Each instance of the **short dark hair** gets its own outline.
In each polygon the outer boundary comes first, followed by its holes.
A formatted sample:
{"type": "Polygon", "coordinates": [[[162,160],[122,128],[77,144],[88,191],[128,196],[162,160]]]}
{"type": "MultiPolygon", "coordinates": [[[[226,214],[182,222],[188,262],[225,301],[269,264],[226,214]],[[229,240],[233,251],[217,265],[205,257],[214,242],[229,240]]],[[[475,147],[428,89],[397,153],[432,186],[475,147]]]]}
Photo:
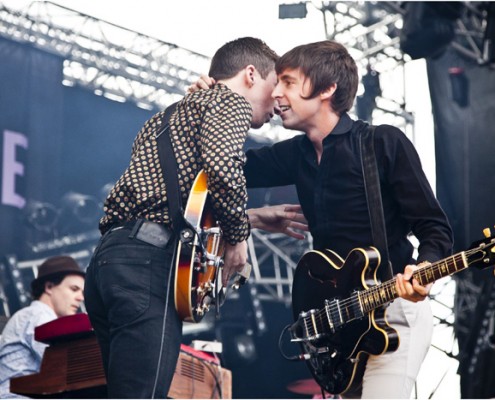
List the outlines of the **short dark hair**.
{"type": "Polygon", "coordinates": [[[251,37],[244,37],[229,42],[218,49],[212,59],[209,72],[209,76],[217,80],[227,79],[231,78],[248,65],[252,64],[258,71],[263,79],[266,79],[270,72],[274,70],[275,63],[279,57],[266,43],[259,39],[251,37]]]}
{"type": "Polygon", "coordinates": [[[345,112],[349,111],[352,107],[357,91],[359,80],[357,66],[354,59],[350,55],[345,47],[336,41],[327,40],[298,46],[284,54],[276,63],[276,71],[278,75],[287,69],[300,69],[303,74],[310,80],[312,90],[307,99],[314,98],[327,89],[333,84],[337,83],[337,88],[332,98],[332,107],[334,111],[340,115],[345,112]]]}
{"type": "Polygon", "coordinates": [[[45,285],[50,282],[54,286],[58,286],[62,282],[64,278],[70,274],[63,272],[53,274],[44,279],[38,280],[33,281],[31,285],[31,295],[33,300],[38,300],[45,291],[45,285]]]}

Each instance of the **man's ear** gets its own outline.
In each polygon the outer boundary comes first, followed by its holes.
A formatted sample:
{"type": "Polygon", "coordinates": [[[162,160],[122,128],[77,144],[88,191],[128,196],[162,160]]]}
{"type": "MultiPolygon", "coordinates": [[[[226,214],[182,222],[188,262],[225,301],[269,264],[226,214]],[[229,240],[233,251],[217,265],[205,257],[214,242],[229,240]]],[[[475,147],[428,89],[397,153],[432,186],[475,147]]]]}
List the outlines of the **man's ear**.
{"type": "Polygon", "coordinates": [[[48,294],[52,293],[51,292],[51,289],[56,285],[52,284],[54,283],[49,281],[45,283],[44,292],[48,294]]]}
{"type": "Polygon", "coordinates": [[[254,84],[256,78],[255,75],[256,69],[253,65],[249,65],[244,68],[244,79],[247,86],[247,87],[251,88],[254,84]]]}
{"type": "Polygon", "coordinates": [[[321,92],[320,95],[321,100],[325,100],[330,99],[337,89],[337,83],[333,83],[332,85],[328,87],[325,91],[321,92]]]}

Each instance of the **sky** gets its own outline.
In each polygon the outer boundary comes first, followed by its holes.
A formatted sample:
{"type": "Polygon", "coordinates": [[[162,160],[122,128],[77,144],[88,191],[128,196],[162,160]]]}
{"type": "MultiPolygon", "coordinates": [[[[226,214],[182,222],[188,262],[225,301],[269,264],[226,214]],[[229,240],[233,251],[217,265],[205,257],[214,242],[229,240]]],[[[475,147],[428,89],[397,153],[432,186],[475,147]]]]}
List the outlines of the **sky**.
{"type": "MultiPolygon", "coordinates": [[[[279,20],[278,15],[278,7],[280,3],[298,2],[293,0],[158,0],[53,0],[52,2],[127,28],[211,57],[218,48],[228,41],[245,36],[252,36],[261,38],[278,53],[282,54],[296,45],[326,39],[322,12],[316,8],[322,1],[308,2],[308,13],[306,18],[279,20]]],[[[404,81],[407,108],[415,117],[415,125],[412,138],[420,155],[424,168],[432,187],[435,187],[435,174],[433,132],[431,105],[427,88],[424,62],[420,60],[409,64],[404,81]]],[[[438,351],[432,350],[429,355],[418,381],[418,398],[427,398],[439,383],[445,372],[445,376],[433,398],[459,398],[458,379],[456,373],[456,363],[438,351]]],[[[0,3],[12,9],[20,9],[29,5],[32,0],[0,0],[0,3]]],[[[438,335],[433,339],[438,343],[451,341],[448,331],[444,336],[438,335]]],[[[390,86],[394,86],[396,82],[390,82],[390,86]]]]}

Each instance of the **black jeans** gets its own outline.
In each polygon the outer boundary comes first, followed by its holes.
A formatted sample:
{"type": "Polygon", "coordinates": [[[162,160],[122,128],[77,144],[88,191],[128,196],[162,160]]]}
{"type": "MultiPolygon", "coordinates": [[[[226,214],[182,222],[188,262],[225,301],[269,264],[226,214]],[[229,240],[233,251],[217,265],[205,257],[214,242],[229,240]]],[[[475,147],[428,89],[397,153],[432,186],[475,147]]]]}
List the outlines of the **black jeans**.
{"type": "Polygon", "coordinates": [[[87,271],[84,294],[86,307],[101,348],[103,362],[107,380],[108,398],[166,398],[174,373],[179,354],[182,335],[182,323],[175,309],[173,283],[173,255],[176,241],[172,238],[165,248],[160,248],[129,237],[131,229],[122,227],[108,232],[102,237],[96,249],[87,271]]]}

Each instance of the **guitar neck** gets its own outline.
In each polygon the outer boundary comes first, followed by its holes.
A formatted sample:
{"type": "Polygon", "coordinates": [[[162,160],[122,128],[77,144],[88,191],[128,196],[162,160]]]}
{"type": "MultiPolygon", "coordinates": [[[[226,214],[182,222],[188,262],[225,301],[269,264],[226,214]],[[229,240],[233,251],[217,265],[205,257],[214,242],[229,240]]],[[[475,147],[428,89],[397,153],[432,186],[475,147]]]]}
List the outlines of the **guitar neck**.
{"type": "MultiPolygon", "coordinates": [[[[422,286],[426,285],[444,277],[454,274],[468,267],[468,264],[465,252],[461,252],[452,256],[434,263],[423,266],[413,272],[413,278],[417,280],[422,286]]],[[[396,277],[390,280],[372,287],[364,291],[358,293],[358,297],[364,313],[367,313],[379,307],[384,305],[398,297],[396,289],[396,277]]]]}
{"type": "MultiPolygon", "coordinates": [[[[363,318],[379,307],[384,306],[398,297],[396,288],[397,278],[392,279],[375,285],[369,283],[372,279],[368,276],[370,271],[366,272],[367,264],[361,272],[361,277],[367,276],[366,282],[362,281],[362,290],[356,290],[347,298],[336,297],[324,300],[324,308],[304,311],[299,314],[299,318],[292,329],[301,329],[304,333],[303,340],[317,340],[323,334],[331,334],[352,321],[363,318]]],[[[420,285],[424,286],[442,278],[459,272],[469,267],[484,269],[495,265],[495,237],[491,236],[484,240],[473,243],[470,249],[433,263],[420,267],[413,272],[412,278],[417,280],[420,285]]],[[[313,261],[318,262],[317,253],[309,252],[307,259],[301,265],[306,268],[307,263],[313,261]]],[[[318,281],[322,284],[326,284],[330,293],[336,285],[334,280],[318,281]]],[[[309,270],[308,274],[316,283],[318,279],[312,277],[309,270]]]]}

